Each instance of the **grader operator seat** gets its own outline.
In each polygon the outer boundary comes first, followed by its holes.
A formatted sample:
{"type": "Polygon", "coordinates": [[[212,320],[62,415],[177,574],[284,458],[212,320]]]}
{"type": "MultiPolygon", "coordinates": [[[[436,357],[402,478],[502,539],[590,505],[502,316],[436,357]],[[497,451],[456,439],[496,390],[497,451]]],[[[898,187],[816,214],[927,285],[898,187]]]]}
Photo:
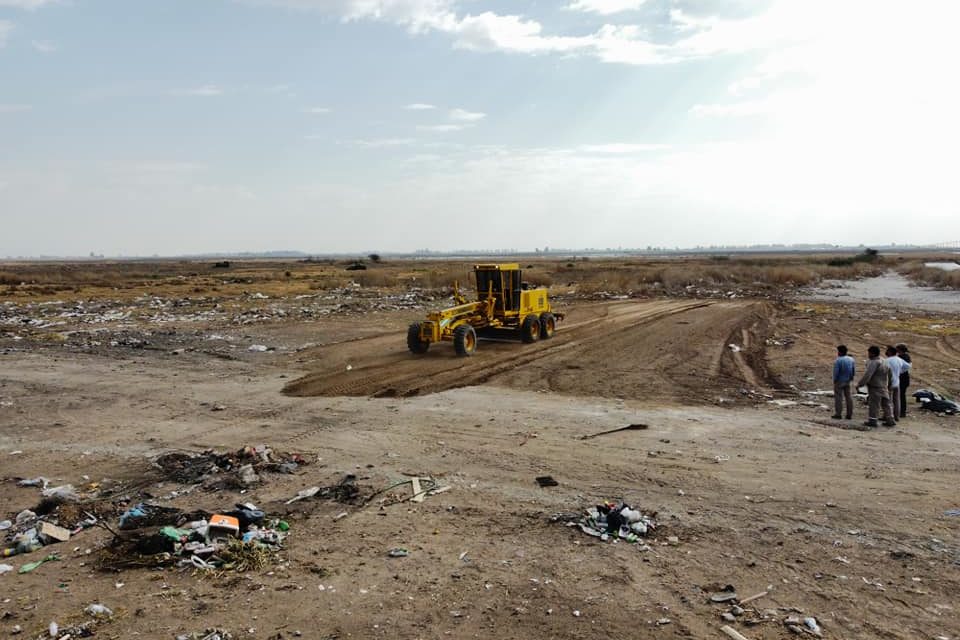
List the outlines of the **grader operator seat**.
{"type": "Polygon", "coordinates": [[[518,264],[484,264],[474,266],[477,284],[477,295],[479,300],[485,299],[492,285],[492,289],[495,300],[495,309],[500,312],[518,310],[520,306],[521,274],[518,264]]]}

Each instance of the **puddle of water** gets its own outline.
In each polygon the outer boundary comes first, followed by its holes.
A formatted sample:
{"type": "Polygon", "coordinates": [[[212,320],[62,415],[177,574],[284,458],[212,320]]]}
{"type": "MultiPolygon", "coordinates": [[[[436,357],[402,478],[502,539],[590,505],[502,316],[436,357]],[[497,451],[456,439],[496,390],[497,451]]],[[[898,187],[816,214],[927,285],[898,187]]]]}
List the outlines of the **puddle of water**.
{"type": "Polygon", "coordinates": [[[935,268],[940,269],[946,271],[952,271],[960,269],[960,264],[953,262],[928,262],[923,265],[929,268],[935,268]]]}
{"type": "Polygon", "coordinates": [[[888,272],[881,276],[853,281],[824,280],[823,287],[812,290],[804,299],[811,300],[824,300],[844,302],[874,302],[888,304],[892,303],[919,309],[946,312],[960,313],[960,291],[947,291],[915,286],[906,278],[895,272],[888,272]]]}

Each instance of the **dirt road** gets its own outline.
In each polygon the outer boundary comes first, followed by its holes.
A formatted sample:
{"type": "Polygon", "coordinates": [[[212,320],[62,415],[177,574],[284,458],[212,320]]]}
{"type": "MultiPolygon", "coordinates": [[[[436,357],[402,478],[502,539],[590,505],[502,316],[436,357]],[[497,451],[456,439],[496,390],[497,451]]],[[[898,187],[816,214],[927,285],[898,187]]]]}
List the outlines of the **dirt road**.
{"type": "Polygon", "coordinates": [[[392,332],[314,349],[303,354],[317,370],[289,384],[285,391],[294,396],[339,396],[404,397],[487,383],[521,389],[587,396],[658,399],[677,402],[710,399],[715,390],[735,391],[744,385],[754,388],[777,387],[764,366],[762,351],[769,310],[764,303],[660,300],[647,302],[627,301],[577,308],[552,339],[521,347],[516,340],[484,341],[473,358],[456,358],[449,344],[436,345],[426,354],[413,358],[392,332]],[[594,370],[601,375],[583,375],[594,370]]]}
{"type": "Polygon", "coordinates": [[[554,339],[532,345],[482,342],[475,358],[459,359],[443,344],[417,359],[403,348],[404,326],[417,316],[404,311],[304,323],[285,320],[249,327],[223,323],[166,325],[166,335],[147,325],[98,328],[96,346],[74,334],[62,342],[34,338],[3,343],[0,359],[0,452],[2,520],[39,503],[38,489],[18,487],[12,480],[43,475],[56,484],[140,487],[130,497],[188,509],[221,509],[246,500],[288,520],[293,528],[281,561],[261,572],[212,576],[185,569],[97,571],[92,558],[110,534],[94,528],[54,547],[4,560],[15,567],[56,549],[62,558],[26,575],[0,575],[0,629],[38,638],[54,619],[62,625],[84,618],[83,607],[101,601],[117,613],[96,636],[168,638],[218,625],[240,638],[632,637],[721,639],[720,625],[731,624],[751,640],[793,637],[782,623],[789,615],[816,617],[826,638],[956,638],[960,632],[960,518],[944,515],[957,504],[960,440],[956,419],[914,413],[895,429],[861,432],[830,420],[822,398],[801,393],[828,387],[833,343],[844,338],[858,353],[868,340],[908,339],[918,356],[918,383],[956,390],[957,337],[919,333],[912,321],[928,316],[902,313],[891,329],[889,313],[854,305],[774,305],[768,302],[654,300],[575,305],[554,339]],[[257,443],[308,454],[313,462],[293,475],[271,475],[248,492],[200,490],[157,478],[149,460],[171,450],[233,449],[257,443]],[[657,514],[660,526],[645,550],[623,543],[605,543],[549,521],[549,516],[620,498],[657,514]],[[411,475],[431,476],[452,489],[418,504],[375,500],[364,506],[313,500],[282,504],[304,487],[332,484],[348,472],[370,493],[411,475]],[[709,602],[710,593],[730,583],[741,598],[767,591],[730,624],[719,617],[731,607],[709,602]],[[109,344],[112,336],[150,329],[149,348],[109,344]],[[640,421],[650,428],[581,440],[580,436],[640,421]],[[766,396],[811,403],[777,409],[766,396]],[[257,343],[292,346],[262,353],[245,349],[257,343]],[[540,489],[533,479],[551,474],[560,486],[540,489]],[[386,556],[392,546],[410,550],[405,559],[386,556]]]}

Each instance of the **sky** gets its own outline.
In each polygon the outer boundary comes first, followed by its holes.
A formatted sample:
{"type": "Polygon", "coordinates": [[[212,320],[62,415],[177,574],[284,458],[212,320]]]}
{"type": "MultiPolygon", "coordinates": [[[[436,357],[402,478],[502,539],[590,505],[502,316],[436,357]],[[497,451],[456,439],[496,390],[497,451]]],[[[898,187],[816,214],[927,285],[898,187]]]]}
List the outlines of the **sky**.
{"type": "Polygon", "coordinates": [[[775,243],[898,244],[960,240],[960,181],[955,177],[960,137],[959,37],[960,4],[951,0],[405,0],[0,0],[0,256],[158,255],[283,250],[330,253],[473,249],[668,247],[775,243]]]}

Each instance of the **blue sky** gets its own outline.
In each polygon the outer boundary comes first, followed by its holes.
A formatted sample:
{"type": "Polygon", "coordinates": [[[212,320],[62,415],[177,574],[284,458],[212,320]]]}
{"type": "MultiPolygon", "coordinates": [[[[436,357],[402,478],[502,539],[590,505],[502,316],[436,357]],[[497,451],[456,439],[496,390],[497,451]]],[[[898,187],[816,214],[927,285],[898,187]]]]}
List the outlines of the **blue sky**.
{"type": "Polygon", "coordinates": [[[579,0],[491,2],[456,0],[0,0],[0,255],[139,255],[296,249],[314,252],[411,251],[416,249],[657,246],[811,242],[863,243],[928,242],[960,238],[955,166],[960,102],[953,66],[960,49],[950,29],[960,12],[955,2],[927,0],[907,4],[853,0],[579,0]]]}

